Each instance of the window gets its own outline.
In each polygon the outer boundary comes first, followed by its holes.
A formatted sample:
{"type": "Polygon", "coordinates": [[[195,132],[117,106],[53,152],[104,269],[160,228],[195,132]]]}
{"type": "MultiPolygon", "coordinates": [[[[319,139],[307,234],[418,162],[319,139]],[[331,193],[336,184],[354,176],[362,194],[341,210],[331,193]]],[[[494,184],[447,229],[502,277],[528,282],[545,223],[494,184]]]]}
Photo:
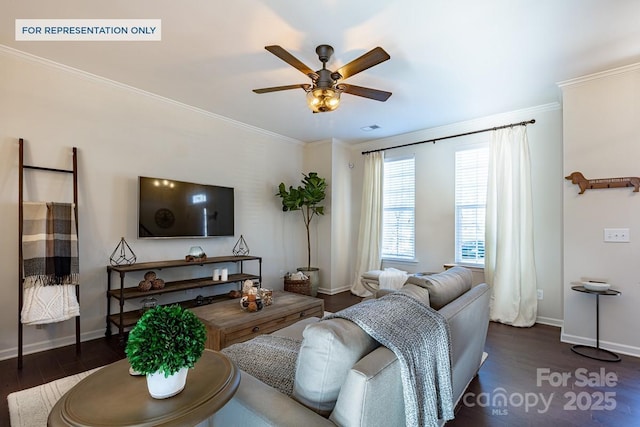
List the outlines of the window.
{"type": "Polygon", "coordinates": [[[413,261],[415,257],[415,158],[403,158],[385,159],[383,183],[383,231],[382,258],[413,261]]]}
{"type": "Polygon", "coordinates": [[[483,266],[485,250],[484,242],[485,238],[485,218],[489,151],[487,143],[470,146],[455,153],[455,263],[469,264],[483,266]]]}

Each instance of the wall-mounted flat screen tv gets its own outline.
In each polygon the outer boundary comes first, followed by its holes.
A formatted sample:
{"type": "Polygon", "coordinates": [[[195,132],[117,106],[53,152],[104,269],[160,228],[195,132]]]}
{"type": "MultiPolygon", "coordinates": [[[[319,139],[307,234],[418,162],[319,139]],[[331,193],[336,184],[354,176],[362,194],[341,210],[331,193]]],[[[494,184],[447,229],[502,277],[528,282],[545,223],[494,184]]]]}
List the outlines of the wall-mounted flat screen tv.
{"type": "Polygon", "coordinates": [[[234,236],[234,188],[200,184],[160,178],[144,177],[140,176],[138,192],[138,238],[190,238],[224,236],[234,236]]]}

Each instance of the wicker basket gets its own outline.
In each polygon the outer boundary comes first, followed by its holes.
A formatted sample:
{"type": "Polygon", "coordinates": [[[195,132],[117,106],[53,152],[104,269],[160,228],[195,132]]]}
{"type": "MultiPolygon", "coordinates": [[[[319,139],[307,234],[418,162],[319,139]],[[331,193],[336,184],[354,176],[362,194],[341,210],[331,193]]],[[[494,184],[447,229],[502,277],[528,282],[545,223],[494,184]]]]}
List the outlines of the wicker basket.
{"type": "Polygon", "coordinates": [[[286,277],[284,279],[284,290],[288,292],[298,293],[300,294],[307,295],[311,296],[312,292],[311,291],[311,284],[310,279],[298,280],[291,280],[286,277]]]}

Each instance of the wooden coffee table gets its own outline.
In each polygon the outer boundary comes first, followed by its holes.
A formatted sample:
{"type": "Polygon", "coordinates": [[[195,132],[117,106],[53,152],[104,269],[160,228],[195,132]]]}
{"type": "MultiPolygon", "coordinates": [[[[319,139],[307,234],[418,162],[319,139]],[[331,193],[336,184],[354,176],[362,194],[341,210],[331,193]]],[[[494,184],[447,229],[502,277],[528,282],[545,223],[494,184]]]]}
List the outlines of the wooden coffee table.
{"type": "Polygon", "coordinates": [[[235,393],[240,381],[240,373],[236,366],[222,353],[206,350],[193,369],[189,372],[184,390],[177,395],[166,399],[153,399],[148,392],[145,376],[130,376],[128,359],[124,359],[104,367],[83,379],[61,397],[50,412],[47,425],[51,427],[67,426],[108,426],[112,427],[151,426],[176,426],[195,425],[211,416],[231,399],[235,393]]]}
{"type": "Polygon", "coordinates": [[[206,324],[208,334],[206,348],[214,350],[220,350],[232,344],[246,341],[258,335],[270,333],[308,317],[322,317],[324,313],[324,300],[299,294],[281,291],[273,291],[273,304],[265,307],[259,312],[248,312],[241,309],[239,299],[228,300],[190,309],[206,324]]]}

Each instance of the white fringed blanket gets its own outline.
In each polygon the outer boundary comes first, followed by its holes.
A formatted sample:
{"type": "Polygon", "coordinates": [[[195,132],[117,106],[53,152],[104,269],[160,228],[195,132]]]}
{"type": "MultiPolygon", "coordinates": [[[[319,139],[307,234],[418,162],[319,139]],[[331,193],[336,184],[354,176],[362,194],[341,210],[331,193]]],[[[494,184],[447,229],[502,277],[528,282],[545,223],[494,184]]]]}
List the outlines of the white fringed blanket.
{"type": "Polygon", "coordinates": [[[40,324],[58,322],[79,315],[79,307],[74,286],[78,284],[79,276],[78,249],[74,205],[66,203],[25,203],[23,211],[23,237],[22,241],[23,255],[24,300],[21,316],[22,324],[40,324]]]}
{"type": "Polygon", "coordinates": [[[379,289],[399,290],[404,284],[407,280],[408,276],[408,272],[393,268],[385,268],[380,274],[378,278],[379,284],[379,289]]]}
{"type": "Polygon", "coordinates": [[[21,313],[21,320],[23,324],[28,325],[47,324],[66,320],[80,315],[79,306],[75,292],[75,286],[71,285],[60,285],[58,286],[36,286],[25,288],[23,307],[21,313]]]}

